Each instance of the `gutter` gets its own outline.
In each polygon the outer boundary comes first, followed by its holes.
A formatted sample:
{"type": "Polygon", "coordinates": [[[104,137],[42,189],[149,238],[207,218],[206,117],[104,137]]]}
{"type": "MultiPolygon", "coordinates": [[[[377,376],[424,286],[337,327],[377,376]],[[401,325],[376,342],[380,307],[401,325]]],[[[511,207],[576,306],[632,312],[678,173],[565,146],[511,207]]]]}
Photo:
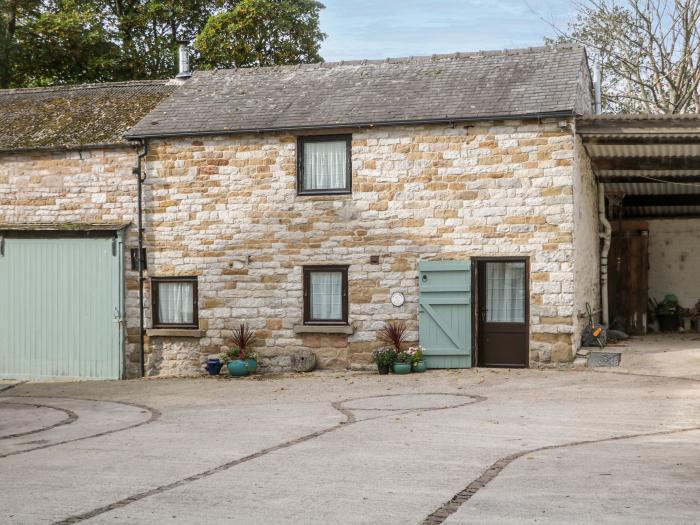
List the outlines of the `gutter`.
{"type": "Polygon", "coordinates": [[[127,139],[132,140],[154,138],[164,138],[221,135],[228,135],[315,130],[346,128],[369,129],[377,127],[423,125],[428,124],[452,124],[485,121],[502,120],[519,120],[553,118],[572,117],[578,116],[575,112],[570,110],[512,115],[479,115],[471,117],[452,117],[405,120],[369,122],[337,123],[317,125],[269,127],[220,130],[213,130],[193,132],[177,132],[125,135],[127,139]]]}
{"type": "Polygon", "coordinates": [[[143,235],[143,220],[142,185],[145,179],[145,171],[142,176],[142,170],[143,159],[148,153],[148,140],[142,140],[143,151],[138,154],[137,161],[137,165],[133,171],[137,178],[137,217],[138,239],[138,251],[137,253],[139,278],[139,335],[140,357],[140,371],[141,377],[145,377],[145,342],[144,287],[143,235]]]}

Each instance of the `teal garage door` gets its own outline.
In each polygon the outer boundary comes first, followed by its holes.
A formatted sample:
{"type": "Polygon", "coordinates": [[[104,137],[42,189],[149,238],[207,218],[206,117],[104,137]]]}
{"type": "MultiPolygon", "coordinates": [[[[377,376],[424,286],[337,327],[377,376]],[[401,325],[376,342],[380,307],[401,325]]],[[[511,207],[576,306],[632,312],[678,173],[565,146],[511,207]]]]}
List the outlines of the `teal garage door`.
{"type": "Polygon", "coordinates": [[[420,343],[425,349],[425,360],[428,368],[470,368],[472,360],[471,355],[472,314],[471,309],[471,264],[469,260],[460,261],[421,261],[419,265],[419,331],[420,343]]]}
{"type": "Polygon", "coordinates": [[[119,379],[122,374],[122,243],[119,237],[85,238],[41,238],[8,237],[0,239],[0,377],[17,379],[78,378],[98,379],[103,378],[119,379]]]}

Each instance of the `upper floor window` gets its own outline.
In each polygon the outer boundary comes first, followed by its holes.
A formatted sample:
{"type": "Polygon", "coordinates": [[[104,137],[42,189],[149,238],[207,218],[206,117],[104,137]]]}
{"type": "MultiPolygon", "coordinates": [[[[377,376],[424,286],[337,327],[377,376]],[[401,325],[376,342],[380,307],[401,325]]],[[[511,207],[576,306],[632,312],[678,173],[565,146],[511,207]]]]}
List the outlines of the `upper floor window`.
{"type": "Polygon", "coordinates": [[[198,297],[197,277],[162,277],[151,279],[152,291],[152,321],[153,328],[198,328],[198,297]]]}
{"type": "Polygon", "coordinates": [[[351,135],[333,135],[331,136],[312,136],[299,138],[297,150],[298,160],[297,173],[298,194],[342,194],[351,192],[351,135]]]}

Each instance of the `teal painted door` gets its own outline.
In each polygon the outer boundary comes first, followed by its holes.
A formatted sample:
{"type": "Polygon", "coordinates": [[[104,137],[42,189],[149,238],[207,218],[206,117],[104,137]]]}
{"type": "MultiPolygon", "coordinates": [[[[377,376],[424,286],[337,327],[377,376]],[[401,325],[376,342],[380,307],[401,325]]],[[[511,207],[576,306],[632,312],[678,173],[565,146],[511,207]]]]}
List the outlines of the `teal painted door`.
{"type": "Polygon", "coordinates": [[[122,374],[122,239],[104,238],[10,238],[4,239],[4,255],[0,254],[0,377],[18,379],[66,378],[120,378],[122,374]]]}
{"type": "Polygon", "coordinates": [[[471,321],[472,317],[471,304],[471,264],[469,260],[461,261],[421,261],[419,267],[419,331],[420,343],[425,349],[426,363],[429,368],[471,368],[471,321]]]}

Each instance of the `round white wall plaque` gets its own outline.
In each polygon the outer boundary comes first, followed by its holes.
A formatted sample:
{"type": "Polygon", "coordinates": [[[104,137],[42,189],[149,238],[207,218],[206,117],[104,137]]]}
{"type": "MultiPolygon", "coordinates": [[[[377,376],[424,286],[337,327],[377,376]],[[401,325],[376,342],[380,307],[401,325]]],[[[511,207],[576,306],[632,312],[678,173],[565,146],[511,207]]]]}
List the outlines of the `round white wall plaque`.
{"type": "Polygon", "coordinates": [[[393,292],[391,296],[391,302],[395,307],[399,307],[403,305],[405,301],[405,299],[404,295],[400,292],[393,292]]]}

